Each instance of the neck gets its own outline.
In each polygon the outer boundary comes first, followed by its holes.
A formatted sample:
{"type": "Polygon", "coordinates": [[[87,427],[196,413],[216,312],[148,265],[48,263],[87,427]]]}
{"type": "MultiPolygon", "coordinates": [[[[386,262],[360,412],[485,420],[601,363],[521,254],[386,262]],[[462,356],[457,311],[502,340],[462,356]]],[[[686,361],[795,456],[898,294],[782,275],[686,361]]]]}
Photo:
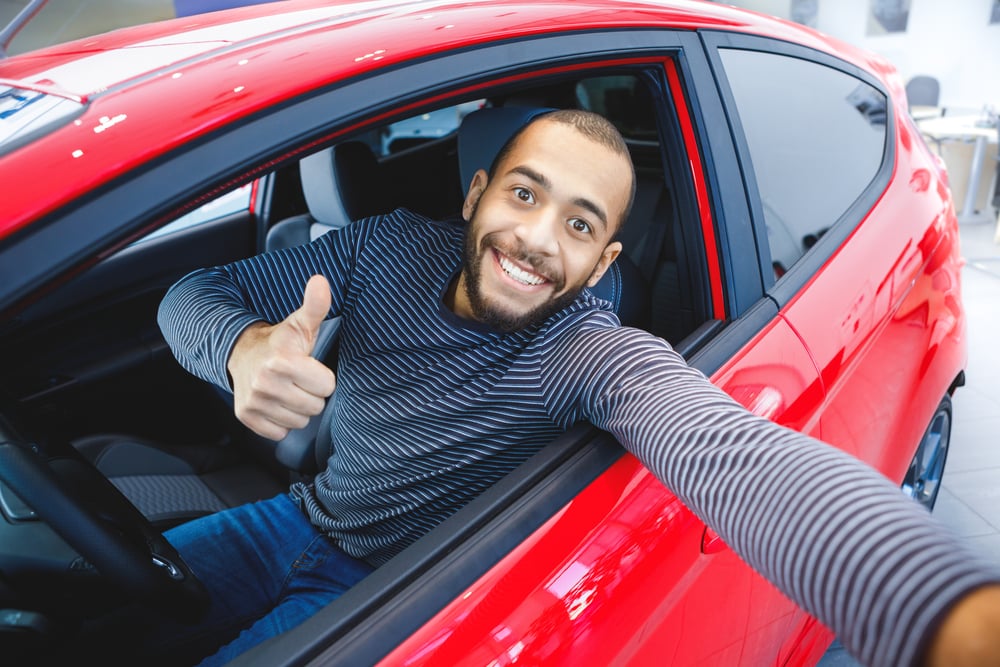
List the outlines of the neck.
{"type": "Polygon", "coordinates": [[[456,315],[464,319],[472,320],[476,320],[469,301],[466,286],[464,268],[452,281],[448,288],[445,292],[443,300],[445,306],[456,315]]]}

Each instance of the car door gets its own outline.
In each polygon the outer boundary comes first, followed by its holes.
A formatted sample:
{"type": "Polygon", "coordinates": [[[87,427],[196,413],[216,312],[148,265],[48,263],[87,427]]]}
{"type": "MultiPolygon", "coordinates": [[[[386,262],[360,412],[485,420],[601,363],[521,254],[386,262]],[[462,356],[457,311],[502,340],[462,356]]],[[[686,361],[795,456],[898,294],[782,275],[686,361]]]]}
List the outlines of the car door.
{"type": "Polygon", "coordinates": [[[156,308],[170,284],[197,267],[233,261],[256,253],[261,221],[256,182],[216,197],[154,232],[138,238],[87,269],[63,281],[45,297],[27,306],[5,325],[12,332],[0,355],[6,387],[28,420],[44,422],[49,430],[70,439],[93,433],[128,432],[144,437],[211,442],[224,435],[224,422],[219,421],[215,393],[178,369],[156,326],[156,308]],[[169,415],[187,414],[183,424],[169,415]]]}
{"type": "MultiPolygon", "coordinates": [[[[678,663],[727,665],[779,655],[781,643],[796,629],[786,603],[769,591],[677,499],[605,434],[584,426],[575,428],[306,623],[239,659],[236,664],[367,664],[380,661],[437,664],[453,656],[480,662],[512,662],[520,656],[576,665],[583,654],[598,664],[672,658],[678,663]]],[[[691,325],[669,340],[696,365],[752,408],[770,417],[812,429],[816,423],[809,408],[817,386],[807,353],[764,293],[745,183],[739,171],[733,137],[699,38],[692,31],[609,29],[489,43],[427,58],[318,91],[163,158],[151,175],[132,184],[127,224],[142,226],[159,208],[179,206],[183,198],[234,178],[246,180],[261,163],[283,164],[380,120],[392,120],[492,93],[530,97],[556,93],[583,74],[630,76],[646,81],[658,142],[633,141],[641,155],[660,157],[663,183],[670,188],[669,210],[680,234],[663,234],[657,245],[675,253],[652,273],[663,285],[650,302],[651,309],[663,307],[674,281],[682,282],[681,299],[669,303],[671,313],[691,316],[691,325]]],[[[121,193],[99,192],[71,215],[98,220],[117,211],[121,193]]],[[[11,251],[42,246],[42,235],[17,240],[11,251]]],[[[51,220],[46,232],[74,229],[68,216],[51,220]]],[[[616,93],[603,98],[612,105],[623,99],[616,93]]]]}

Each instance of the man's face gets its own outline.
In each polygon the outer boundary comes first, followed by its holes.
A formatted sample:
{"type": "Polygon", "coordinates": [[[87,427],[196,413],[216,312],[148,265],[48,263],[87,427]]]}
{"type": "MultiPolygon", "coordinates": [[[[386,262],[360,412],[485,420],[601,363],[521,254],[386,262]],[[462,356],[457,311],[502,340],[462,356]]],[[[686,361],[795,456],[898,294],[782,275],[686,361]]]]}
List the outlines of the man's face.
{"type": "Polygon", "coordinates": [[[631,184],[631,167],[626,158],[584,135],[570,125],[541,119],[527,128],[489,182],[484,170],[476,173],[462,213],[471,222],[466,236],[464,266],[455,295],[454,311],[461,316],[487,323],[502,331],[514,331],[543,320],[569,304],[585,286],[594,286],[621,250],[621,243],[611,242],[627,203],[631,184]]]}

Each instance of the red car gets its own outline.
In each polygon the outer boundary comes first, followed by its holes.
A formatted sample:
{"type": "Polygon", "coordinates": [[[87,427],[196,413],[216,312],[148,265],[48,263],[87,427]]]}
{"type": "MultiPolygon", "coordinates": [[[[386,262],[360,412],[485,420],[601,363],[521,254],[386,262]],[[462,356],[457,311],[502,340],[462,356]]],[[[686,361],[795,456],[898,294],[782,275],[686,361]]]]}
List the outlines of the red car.
{"type": "MultiPolygon", "coordinates": [[[[225,397],[179,368],[159,335],[154,312],[167,287],[187,272],[304,240],[357,217],[402,206],[439,218],[458,213],[463,191],[461,119],[472,109],[530,104],[593,109],[613,120],[628,141],[639,178],[636,206],[621,239],[641,286],[632,322],[662,336],[748,409],[824,440],[871,463],[921,503],[934,505],[950,434],[950,395],[963,382],[966,348],[956,219],[945,175],[909,119],[902,83],[889,63],[800,26],[711,3],[590,0],[579,2],[304,2],[266,4],[132,28],[0,60],[0,358],[0,610],[0,651],[44,665],[53,648],[85,644],[86,620],[136,601],[186,615],[199,604],[199,587],[159,534],[168,526],[242,501],[271,495],[316,472],[314,437],[264,444],[237,425],[225,397]]],[[[823,655],[832,635],[751,570],[632,457],[603,432],[579,425],[306,623],[237,659],[237,665],[481,665],[536,664],[811,665],[823,655]]]]}

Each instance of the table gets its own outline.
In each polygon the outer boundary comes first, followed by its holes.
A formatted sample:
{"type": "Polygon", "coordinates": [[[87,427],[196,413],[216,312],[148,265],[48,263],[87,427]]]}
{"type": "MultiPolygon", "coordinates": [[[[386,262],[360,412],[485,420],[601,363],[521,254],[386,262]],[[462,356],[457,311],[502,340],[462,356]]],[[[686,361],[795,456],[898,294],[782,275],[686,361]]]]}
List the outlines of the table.
{"type": "Polygon", "coordinates": [[[969,177],[963,204],[958,217],[960,221],[969,221],[976,216],[975,206],[978,195],[978,189],[986,154],[987,144],[998,141],[998,131],[996,125],[985,122],[981,114],[971,115],[948,116],[920,119],[917,124],[922,133],[938,141],[950,140],[975,141],[973,154],[971,160],[969,177]]]}

